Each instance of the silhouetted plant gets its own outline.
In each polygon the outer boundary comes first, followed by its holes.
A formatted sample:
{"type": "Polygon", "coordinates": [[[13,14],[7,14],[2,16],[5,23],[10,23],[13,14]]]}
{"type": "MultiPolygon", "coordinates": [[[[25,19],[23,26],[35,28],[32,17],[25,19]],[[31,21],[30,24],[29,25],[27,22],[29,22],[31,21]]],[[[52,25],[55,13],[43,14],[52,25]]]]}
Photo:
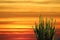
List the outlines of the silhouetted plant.
{"type": "Polygon", "coordinates": [[[39,24],[37,24],[35,23],[34,29],[33,27],[37,40],[54,40],[55,28],[56,22],[57,21],[52,18],[48,19],[46,17],[46,21],[44,21],[44,19],[41,15],[39,18],[39,24]],[[45,23],[45,24],[44,25],[44,23],[45,23]]]}

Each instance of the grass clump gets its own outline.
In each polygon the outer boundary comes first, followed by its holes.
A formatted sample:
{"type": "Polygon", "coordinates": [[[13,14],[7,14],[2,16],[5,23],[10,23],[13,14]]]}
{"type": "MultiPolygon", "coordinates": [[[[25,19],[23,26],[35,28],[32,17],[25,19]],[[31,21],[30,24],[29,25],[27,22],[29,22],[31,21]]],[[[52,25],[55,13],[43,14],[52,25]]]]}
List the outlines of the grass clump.
{"type": "Polygon", "coordinates": [[[54,40],[55,28],[56,22],[57,21],[52,18],[48,19],[46,17],[46,21],[44,21],[44,18],[40,16],[39,19],[39,24],[37,24],[35,23],[34,29],[33,27],[37,40],[54,40]],[[44,25],[44,23],[45,23],[45,24],[44,25]]]}

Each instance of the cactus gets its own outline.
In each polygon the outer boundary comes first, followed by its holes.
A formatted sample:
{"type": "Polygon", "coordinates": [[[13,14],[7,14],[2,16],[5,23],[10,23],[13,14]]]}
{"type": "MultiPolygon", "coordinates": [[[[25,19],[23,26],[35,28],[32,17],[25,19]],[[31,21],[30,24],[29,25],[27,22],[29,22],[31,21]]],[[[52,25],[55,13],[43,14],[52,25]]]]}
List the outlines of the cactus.
{"type": "Polygon", "coordinates": [[[46,19],[46,23],[44,25],[44,21],[43,17],[40,16],[39,19],[39,25],[35,23],[34,29],[33,27],[37,40],[53,40],[55,32],[55,30],[56,20],[54,20],[51,18],[50,20],[46,19]]]}

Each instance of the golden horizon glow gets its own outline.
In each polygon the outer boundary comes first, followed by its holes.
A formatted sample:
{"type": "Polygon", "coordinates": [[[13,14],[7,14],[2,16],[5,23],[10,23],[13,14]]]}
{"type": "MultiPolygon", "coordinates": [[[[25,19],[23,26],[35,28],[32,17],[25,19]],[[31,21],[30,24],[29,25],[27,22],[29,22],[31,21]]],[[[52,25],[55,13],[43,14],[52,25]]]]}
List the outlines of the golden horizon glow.
{"type": "MultiPolygon", "coordinates": [[[[36,21],[37,24],[39,22],[39,18],[37,17],[22,17],[20,18],[0,18],[0,25],[1,27],[0,28],[32,28],[32,26],[34,26],[36,21]]],[[[56,28],[58,28],[59,30],[60,26],[59,28],[60,24],[59,26],[60,22],[60,18],[59,17],[55,17],[56,21],[56,28]]]]}
{"type": "Polygon", "coordinates": [[[1,25],[0,24],[1,27],[0,28],[32,28],[33,25],[17,25],[7,24],[3,25],[5,24],[1,25]]]}

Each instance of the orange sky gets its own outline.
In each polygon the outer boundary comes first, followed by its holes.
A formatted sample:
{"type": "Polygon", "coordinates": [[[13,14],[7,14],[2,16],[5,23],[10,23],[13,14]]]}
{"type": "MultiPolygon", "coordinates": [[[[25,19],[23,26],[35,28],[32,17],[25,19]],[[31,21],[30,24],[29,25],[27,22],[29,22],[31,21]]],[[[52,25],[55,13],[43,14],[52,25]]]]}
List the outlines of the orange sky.
{"type": "Polygon", "coordinates": [[[52,16],[56,18],[57,24],[56,23],[57,27],[55,28],[60,28],[59,25],[60,27],[60,1],[58,0],[57,1],[55,0],[54,1],[50,0],[0,0],[0,28],[32,28],[32,25],[33,27],[36,21],[38,24],[38,17],[40,14],[47,17],[50,16],[52,16]]]}

